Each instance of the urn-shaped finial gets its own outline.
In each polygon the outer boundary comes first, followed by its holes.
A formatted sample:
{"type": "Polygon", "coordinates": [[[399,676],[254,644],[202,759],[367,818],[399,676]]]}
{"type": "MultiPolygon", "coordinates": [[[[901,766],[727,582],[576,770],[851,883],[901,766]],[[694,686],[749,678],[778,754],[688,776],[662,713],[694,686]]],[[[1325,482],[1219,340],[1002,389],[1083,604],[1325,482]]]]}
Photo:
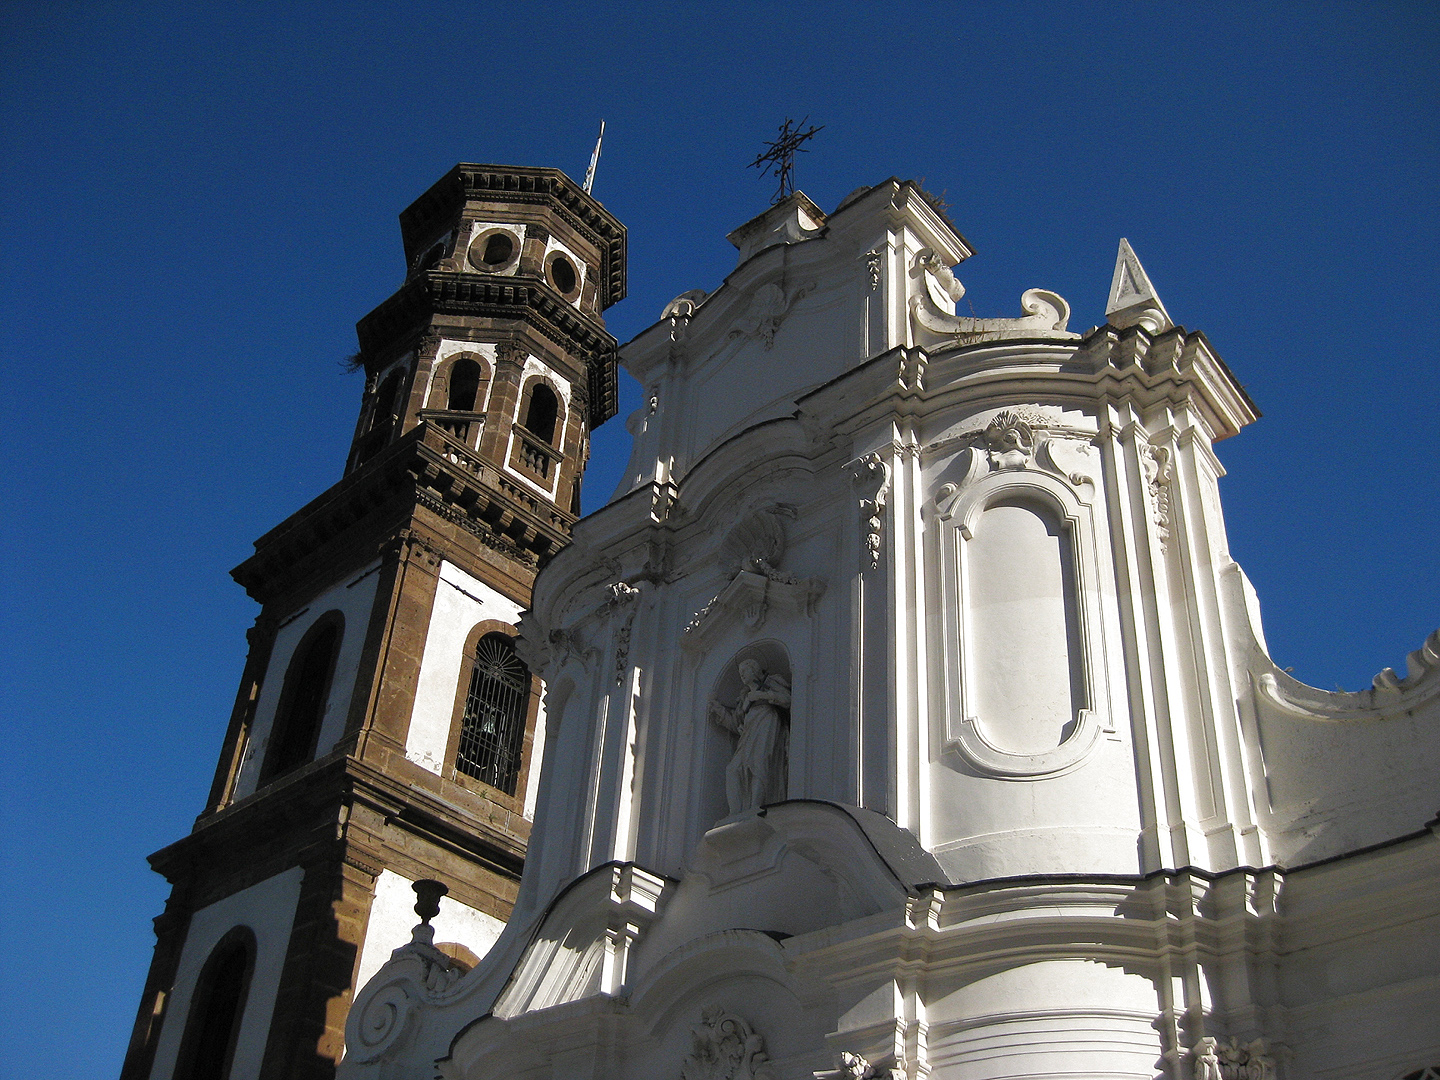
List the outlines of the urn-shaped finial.
{"type": "Polygon", "coordinates": [[[423,879],[413,883],[412,887],[418,898],[413,910],[423,920],[412,930],[412,941],[428,943],[433,942],[434,930],[429,921],[438,914],[440,909],[439,900],[448,893],[448,887],[442,882],[431,879],[423,879]]]}

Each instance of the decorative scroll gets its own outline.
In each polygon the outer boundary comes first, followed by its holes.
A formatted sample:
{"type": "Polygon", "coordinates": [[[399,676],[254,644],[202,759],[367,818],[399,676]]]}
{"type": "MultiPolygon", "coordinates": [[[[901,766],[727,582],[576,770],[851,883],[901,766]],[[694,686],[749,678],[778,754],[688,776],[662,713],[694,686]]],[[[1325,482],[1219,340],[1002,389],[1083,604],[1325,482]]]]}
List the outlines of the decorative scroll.
{"type": "Polygon", "coordinates": [[[1169,483],[1171,458],[1170,449],[1146,443],[1141,446],[1140,462],[1151,504],[1151,516],[1161,548],[1164,549],[1170,536],[1171,512],[1169,483]]]}

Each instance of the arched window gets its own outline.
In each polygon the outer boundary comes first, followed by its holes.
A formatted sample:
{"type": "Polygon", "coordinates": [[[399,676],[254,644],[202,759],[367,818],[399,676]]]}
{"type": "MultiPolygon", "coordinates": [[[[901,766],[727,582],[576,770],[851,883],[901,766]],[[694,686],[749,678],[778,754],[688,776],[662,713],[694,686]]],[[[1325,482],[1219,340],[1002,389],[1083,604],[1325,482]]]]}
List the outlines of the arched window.
{"type": "Polygon", "coordinates": [[[175,1080],[228,1080],[255,960],[255,937],[250,928],[241,926],[233,929],[215,946],[201,971],[193,991],[174,1076],[175,1080]]]}
{"type": "Polygon", "coordinates": [[[320,617],[297,646],[286,674],[259,782],[263,784],[304,764],[313,757],[323,719],[343,626],[339,612],[320,617]]]}
{"type": "Polygon", "coordinates": [[[462,356],[452,364],[449,373],[449,385],[447,403],[447,410],[470,412],[475,411],[482,373],[480,365],[472,359],[462,356]]]}
{"type": "Polygon", "coordinates": [[[480,638],[473,656],[456,757],[456,770],[509,794],[514,796],[519,776],[521,752],[532,677],[528,668],[516,655],[511,639],[503,634],[489,633],[480,638]]]}
{"type": "Polygon", "coordinates": [[[384,379],[376,393],[371,422],[371,430],[380,428],[389,422],[395,410],[403,372],[397,368],[384,379]]]}
{"type": "Polygon", "coordinates": [[[545,382],[537,381],[532,386],[523,426],[534,435],[547,443],[553,444],[559,408],[559,401],[554,391],[545,382]]]}

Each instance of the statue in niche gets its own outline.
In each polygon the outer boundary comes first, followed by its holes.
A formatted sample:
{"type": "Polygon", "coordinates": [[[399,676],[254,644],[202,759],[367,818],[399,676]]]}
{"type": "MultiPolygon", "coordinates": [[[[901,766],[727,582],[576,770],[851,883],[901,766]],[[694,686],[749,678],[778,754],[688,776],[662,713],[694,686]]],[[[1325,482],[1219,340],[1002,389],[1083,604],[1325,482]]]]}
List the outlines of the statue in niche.
{"type": "Polygon", "coordinates": [[[788,711],[791,703],[790,682],[780,673],[767,673],[759,661],[748,658],[739,662],[738,671],[744,688],[733,708],[711,698],[708,712],[711,720],[737,737],[736,749],[726,770],[726,787],[729,810],[732,816],[785,798],[788,711]]]}

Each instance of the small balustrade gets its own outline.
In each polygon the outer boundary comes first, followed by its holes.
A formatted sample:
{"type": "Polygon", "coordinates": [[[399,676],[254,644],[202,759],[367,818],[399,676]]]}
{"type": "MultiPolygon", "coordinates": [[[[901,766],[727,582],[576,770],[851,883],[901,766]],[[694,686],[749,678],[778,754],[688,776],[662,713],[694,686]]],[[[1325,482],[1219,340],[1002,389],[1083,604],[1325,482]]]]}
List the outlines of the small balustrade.
{"type": "Polygon", "coordinates": [[[562,453],[524,428],[517,425],[513,430],[517,437],[518,462],[524,470],[541,479],[549,481],[553,467],[563,459],[562,453]]]}
{"type": "Polygon", "coordinates": [[[483,427],[483,418],[473,413],[434,409],[422,409],[418,415],[419,420],[433,425],[472,449],[478,446],[480,434],[483,427]]]}

